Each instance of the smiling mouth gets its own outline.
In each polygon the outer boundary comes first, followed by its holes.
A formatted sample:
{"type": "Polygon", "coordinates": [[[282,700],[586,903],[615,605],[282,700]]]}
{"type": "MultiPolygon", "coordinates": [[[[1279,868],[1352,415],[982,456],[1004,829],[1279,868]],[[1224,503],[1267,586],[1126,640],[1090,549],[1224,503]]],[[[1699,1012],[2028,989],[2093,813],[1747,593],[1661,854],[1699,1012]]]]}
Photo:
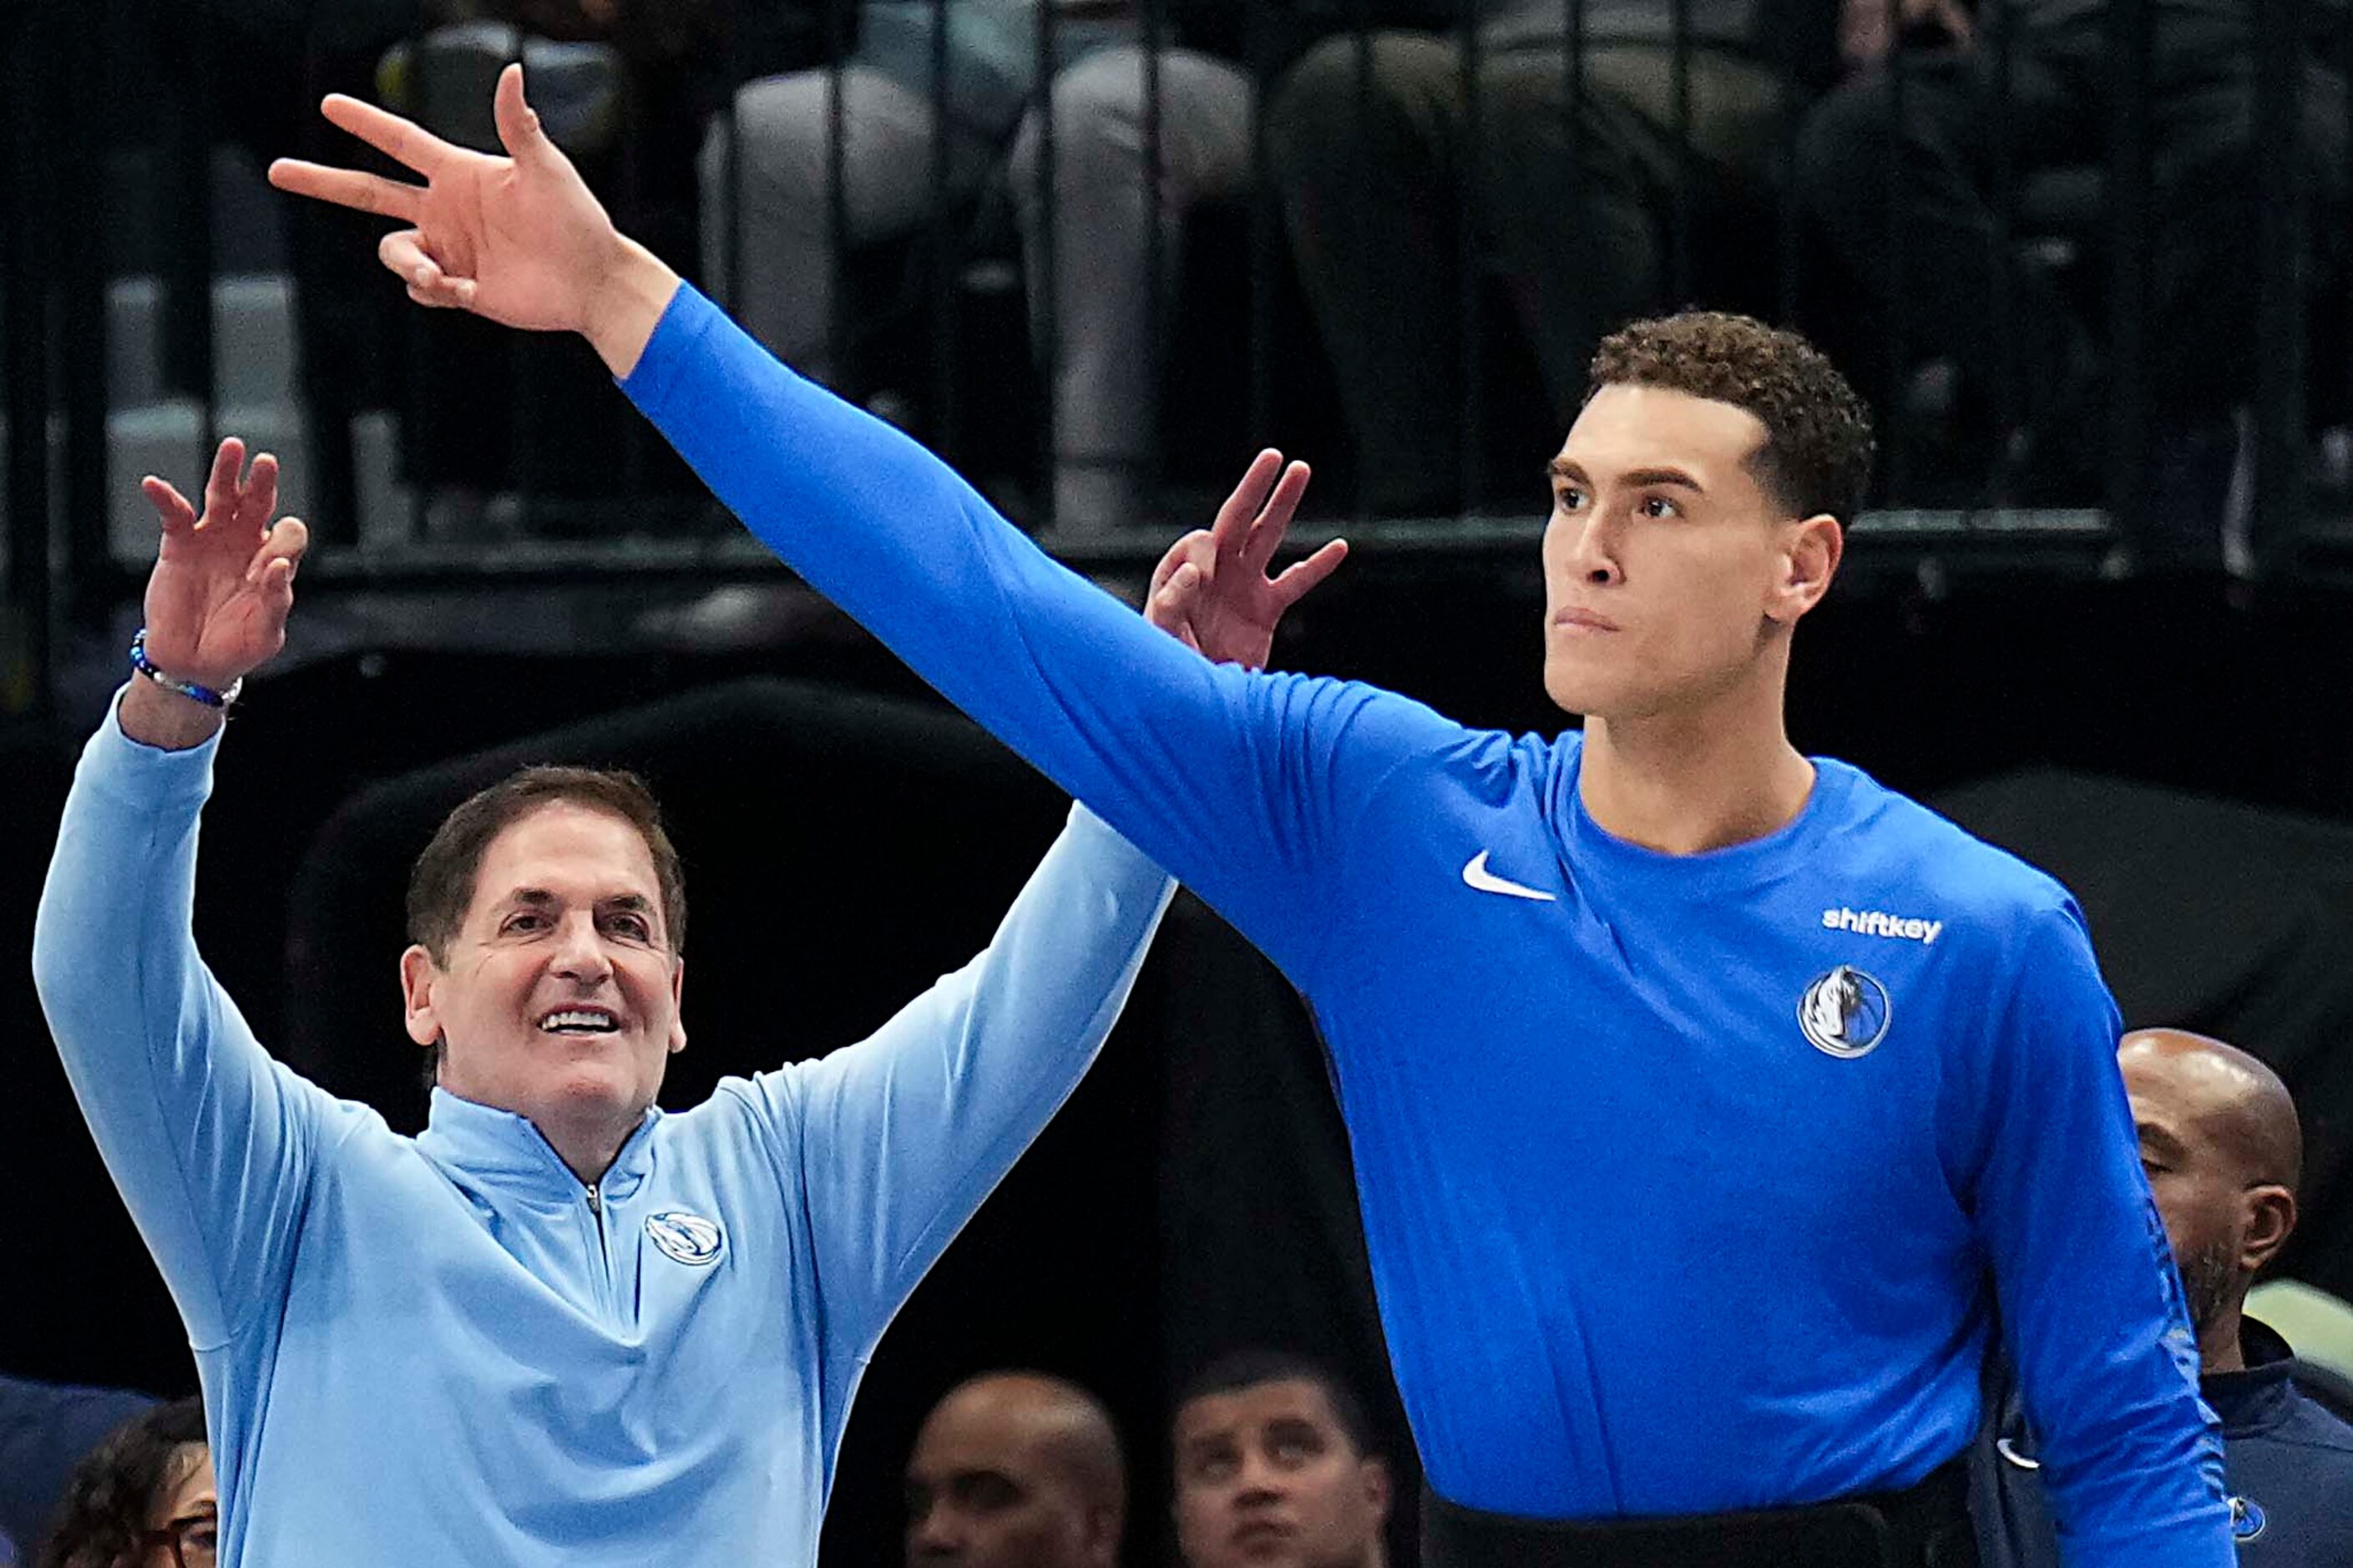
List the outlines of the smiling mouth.
{"type": "Polygon", "coordinates": [[[542,1033],[583,1037],[612,1034],[619,1029],[619,1020],[611,1013],[600,1008],[575,1008],[554,1011],[542,1017],[537,1026],[542,1033]]]}

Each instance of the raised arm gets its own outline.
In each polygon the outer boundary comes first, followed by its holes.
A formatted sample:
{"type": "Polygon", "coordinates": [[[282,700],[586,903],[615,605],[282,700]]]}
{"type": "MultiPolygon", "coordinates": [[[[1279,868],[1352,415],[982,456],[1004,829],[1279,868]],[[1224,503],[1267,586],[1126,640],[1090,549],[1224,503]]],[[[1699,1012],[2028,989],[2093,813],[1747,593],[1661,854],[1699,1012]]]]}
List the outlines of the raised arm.
{"type": "MultiPolygon", "coordinates": [[[[511,157],[492,158],[454,148],[399,119],[345,99],[328,100],[329,117],[418,172],[421,186],[308,164],[275,163],[271,178],[286,189],[391,216],[414,226],[386,237],[382,254],[420,303],[469,310],[513,325],[585,332],[647,413],[755,533],[944,693],[1235,921],[1305,985],[1352,906],[1350,831],[1363,801],[1405,756],[1448,745],[1459,731],[1416,704],[1360,687],[1218,668],[1154,633],[1108,595],[1060,568],[922,447],[787,371],[659,262],[620,237],[533,120],[512,69],[499,84],[498,123],[511,157]]],[[[1240,592],[1265,605],[1299,585],[1263,573],[1307,478],[1270,453],[1255,465],[1195,564],[1211,598],[1240,592]]],[[[1307,563],[1307,580],[1336,564],[1336,550],[1307,563]]]]}
{"type": "Polygon", "coordinates": [[[2165,1235],[2139,1167],[2137,1140],[2115,1058],[2119,1023],[2073,906],[2042,916],[2024,937],[2024,951],[1976,1094],[1992,1109],[1971,1160],[1979,1172],[1973,1202],[1999,1291],[2001,1313],[2069,1568],[2228,1568],[2234,1561],[2221,1480],[2221,1442],[2198,1394],[2198,1356],[2165,1235]]]}
{"type": "Polygon", "coordinates": [[[861,1044],[754,1080],[776,1124],[797,1130],[792,1144],[810,1219],[833,1368],[860,1367],[899,1305],[1074,1089],[1118,1017],[1175,883],[1082,807],[1077,808],[980,956],[934,984],[861,1044]]]}
{"type": "MultiPolygon", "coordinates": [[[[330,1100],[268,1058],[198,956],[191,931],[197,826],[220,726],[220,710],[143,677],[132,680],[84,753],[69,799],[37,922],[33,959],[38,994],[70,1081],[106,1163],[169,1283],[197,1348],[221,1345],[274,1301],[306,1168],[330,1100]]],[[[280,646],[305,531],[298,521],[272,524],[276,464],[266,455],[241,479],[242,445],[224,441],[212,471],[203,519],[167,483],[146,481],[163,522],[162,547],[146,594],[145,656],[156,669],[184,685],[222,692],[280,646]]]]}
{"type": "MultiPolygon", "coordinates": [[[[1175,883],[1082,806],[1077,809],[978,959],[938,983],[860,1046],[754,1080],[749,1087],[769,1127],[779,1130],[790,1175],[806,1193],[832,1345],[828,1365],[853,1376],[901,1302],[1081,1079],[1123,1007],[1175,883]]],[[[1172,545],[1154,574],[1145,620],[1216,662],[1257,663],[1267,658],[1273,618],[1206,591],[1205,554],[1216,546],[1207,531],[1172,545]]],[[[834,1412],[847,1408],[848,1384],[841,1384],[834,1412]]]]}

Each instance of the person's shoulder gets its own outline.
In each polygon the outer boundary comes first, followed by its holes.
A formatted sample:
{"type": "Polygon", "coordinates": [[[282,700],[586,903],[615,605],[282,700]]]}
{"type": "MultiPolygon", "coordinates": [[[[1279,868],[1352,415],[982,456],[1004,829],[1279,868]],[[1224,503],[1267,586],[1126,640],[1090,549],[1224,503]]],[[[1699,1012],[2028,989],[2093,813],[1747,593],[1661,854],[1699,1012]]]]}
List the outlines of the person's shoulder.
{"type": "Polygon", "coordinates": [[[1474,791],[1488,792],[1507,780],[1551,776],[1566,762],[1572,771],[1583,738],[1577,730],[1549,735],[1475,725],[1447,716],[1419,699],[1360,680],[1274,671],[1261,677],[1276,705],[1305,718],[1317,740],[1366,745],[1365,759],[1378,758],[1384,770],[1433,780],[1441,778],[1469,784],[1474,791]]]}
{"type": "Polygon", "coordinates": [[[1983,840],[1927,805],[1883,784],[1859,768],[1833,759],[1815,759],[1839,790],[1839,820],[1830,825],[1851,869],[1904,880],[1920,894],[1942,900],[1938,918],[1997,923],[2006,933],[2016,934],[2022,923],[2052,919],[2080,921],[2073,896],[2056,879],[2007,850],[1983,840]]]}
{"type": "Polygon", "coordinates": [[[91,1443],[127,1418],[158,1403],[153,1396],[138,1391],[110,1387],[50,1383],[0,1374],[0,1445],[27,1432],[90,1434],[91,1443]]]}
{"type": "Polygon", "coordinates": [[[803,1076],[818,1057],[745,1075],[727,1074],[718,1079],[710,1096],[691,1108],[664,1112],[654,1130],[657,1145],[682,1155],[693,1163],[715,1169],[733,1164],[750,1156],[770,1159],[781,1143],[797,1136],[803,1108],[803,1076]]]}
{"type": "Polygon", "coordinates": [[[1359,679],[1295,671],[1265,671],[1241,674],[1241,679],[1261,683],[1261,689],[1276,694],[1279,702],[1292,709],[1322,708],[1326,717],[1354,723],[1374,723],[1388,731],[1405,732],[1435,747],[1493,735],[1509,740],[1502,731],[1480,730],[1446,716],[1420,700],[1394,689],[1359,679]]]}
{"type": "Polygon", "coordinates": [[[2271,1435],[2276,1440],[2332,1456],[2331,1471],[2353,1482],[2353,1427],[2298,1387],[2290,1418],[2271,1435]]]}

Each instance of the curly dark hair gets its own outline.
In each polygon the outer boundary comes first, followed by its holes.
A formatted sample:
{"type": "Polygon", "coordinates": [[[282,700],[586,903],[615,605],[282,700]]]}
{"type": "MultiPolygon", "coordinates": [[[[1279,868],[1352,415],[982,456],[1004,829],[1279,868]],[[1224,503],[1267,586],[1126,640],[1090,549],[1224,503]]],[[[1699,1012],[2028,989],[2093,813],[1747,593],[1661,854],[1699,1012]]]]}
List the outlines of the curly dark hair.
{"type": "Polygon", "coordinates": [[[69,1476],[50,1534],[36,1561],[37,1568],[132,1568],[142,1557],[142,1536],[149,1530],[158,1503],[185,1476],[175,1460],[185,1445],[206,1443],[207,1436],[202,1401],[190,1397],[149,1408],[122,1424],[79,1462],[69,1476]]]}
{"type": "Polygon", "coordinates": [[[1751,466],[1769,498],[1799,518],[1827,513],[1842,522],[1851,521],[1869,482],[1874,447],[1869,413],[1843,375],[1801,335],[1738,314],[1687,310],[1669,317],[1634,321],[1602,341],[1590,366],[1591,391],[1613,384],[1659,387],[1731,405],[1755,415],[1766,426],[1766,439],[1751,466]]]}
{"type": "MultiPolygon", "coordinates": [[[[658,801],[641,777],[628,770],[537,765],[526,767],[468,797],[443,820],[413,868],[406,899],[409,940],[428,951],[437,965],[445,963],[474,896],[481,861],[491,844],[508,827],[544,805],[562,803],[609,813],[628,822],[645,841],[656,873],[668,945],[674,955],[683,953],[687,908],[682,861],[667,832],[658,801]]],[[[428,1090],[438,1078],[441,1048],[438,1044],[427,1048],[423,1080],[428,1090]]]]}

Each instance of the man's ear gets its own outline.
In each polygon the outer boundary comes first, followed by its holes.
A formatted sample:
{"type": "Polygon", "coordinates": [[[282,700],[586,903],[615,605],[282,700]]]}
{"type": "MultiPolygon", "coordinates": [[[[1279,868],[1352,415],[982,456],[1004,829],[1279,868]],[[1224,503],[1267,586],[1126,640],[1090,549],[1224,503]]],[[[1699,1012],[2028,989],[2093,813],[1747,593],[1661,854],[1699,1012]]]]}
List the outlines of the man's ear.
{"type": "Polygon", "coordinates": [[[2243,1271],[2253,1275],[2269,1263],[2278,1254],[2295,1226],[2297,1213],[2294,1194],[2284,1185],[2266,1184],[2252,1188],[2242,1195],[2244,1227],[2242,1231],[2239,1263],[2243,1271]]]}
{"type": "Polygon", "coordinates": [[[1783,625],[1792,625],[1826,595],[1843,556],[1843,529],[1836,519],[1827,514],[1816,514],[1791,524],[1783,546],[1780,579],[1773,584],[1767,612],[1767,618],[1783,625]]]}
{"type": "Polygon", "coordinates": [[[1119,1546],[1124,1529],[1124,1510],[1109,1503],[1095,1503],[1085,1508],[1082,1514],[1086,1531],[1084,1554],[1087,1560],[1106,1568],[1115,1568],[1119,1559],[1119,1546]]]}
{"type": "Polygon", "coordinates": [[[686,1047],[687,1037],[683,1018],[682,1003],[684,971],[683,955],[675,955],[672,960],[673,969],[671,984],[673,1005],[673,1018],[668,1049],[671,1055],[680,1053],[686,1047]]]}
{"type": "Polygon", "coordinates": [[[1377,1523],[1385,1527],[1391,1509],[1393,1484],[1389,1468],[1385,1459],[1368,1456],[1360,1461],[1359,1479],[1367,1505],[1374,1513],[1377,1523]]]}
{"type": "Polygon", "coordinates": [[[423,945],[412,945],[402,953],[399,965],[406,1005],[405,1026],[411,1040],[420,1047],[430,1047],[442,1037],[442,1028],[434,1002],[435,986],[442,973],[430,953],[423,945]]]}

